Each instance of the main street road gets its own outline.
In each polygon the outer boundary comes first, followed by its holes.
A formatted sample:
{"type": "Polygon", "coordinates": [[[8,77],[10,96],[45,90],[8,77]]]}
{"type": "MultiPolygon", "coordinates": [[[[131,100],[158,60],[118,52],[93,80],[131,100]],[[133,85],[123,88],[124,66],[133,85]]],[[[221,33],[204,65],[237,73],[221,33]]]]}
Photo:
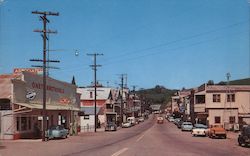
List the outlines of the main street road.
{"type": "Polygon", "coordinates": [[[73,136],[66,139],[52,140],[45,142],[30,140],[4,141],[0,144],[0,155],[3,156],[46,156],[54,156],[58,155],[71,156],[179,156],[233,156],[246,156],[250,155],[250,148],[239,147],[237,144],[236,138],[220,139],[212,139],[205,137],[192,137],[190,132],[181,132],[174,124],[170,123],[165,120],[164,124],[157,124],[154,118],[150,118],[150,119],[140,124],[133,127],[119,130],[115,132],[84,133],[77,136],[73,136]]]}

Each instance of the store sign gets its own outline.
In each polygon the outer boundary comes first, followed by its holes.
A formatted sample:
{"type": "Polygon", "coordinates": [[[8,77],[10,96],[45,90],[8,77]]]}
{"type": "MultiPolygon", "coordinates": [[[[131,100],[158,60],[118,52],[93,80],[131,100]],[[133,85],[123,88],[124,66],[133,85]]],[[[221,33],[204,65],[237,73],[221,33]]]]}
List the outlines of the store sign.
{"type": "Polygon", "coordinates": [[[14,68],[13,73],[15,74],[19,74],[24,71],[36,74],[42,74],[43,73],[43,69],[41,68],[14,68]]]}
{"type": "Polygon", "coordinates": [[[36,96],[36,92],[32,91],[28,91],[26,94],[26,98],[30,100],[33,100],[36,96]]]}

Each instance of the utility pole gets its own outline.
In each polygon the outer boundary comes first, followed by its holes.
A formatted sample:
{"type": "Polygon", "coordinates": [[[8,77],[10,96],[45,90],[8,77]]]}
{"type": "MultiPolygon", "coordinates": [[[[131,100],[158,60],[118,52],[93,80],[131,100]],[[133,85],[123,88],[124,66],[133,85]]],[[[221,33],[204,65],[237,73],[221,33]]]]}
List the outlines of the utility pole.
{"type": "Polygon", "coordinates": [[[92,53],[94,54],[86,54],[89,56],[93,56],[94,58],[94,64],[89,66],[94,70],[94,93],[95,91],[94,95],[95,93],[94,98],[94,109],[95,123],[95,127],[94,125],[95,129],[95,133],[96,132],[97,124],[97,119],[96,106],[96,102],[97,92],[96,88],[97,88],[96,82],[97,84],[96,79],[97,76],[96,75],[97,67],[101,67],[101,65],[97,65],[96,62],[96,56],[100,56],[104,54],[92,53]]]}
{"type": "Polygon", "coordinates": [[[135,117],[135,102],[136,98],[135,100],[136,93],[135,95],[135,88],[138,86],[134,85],[132,86],[133,88],[133,96],[134,94],[133,99],[133,117],[135,117]]]}
{"type": "Polygon", "coordinates": [[[123,95],[124,81],[124,76],[127,74],[121,74],[121,100],[120,115],[120,124],[122,124],[124,119],[123,120],[123,116],[124,112],[123,113],[124,107],[123,95]]]}
{"type": "Polygon", "coordinates": [[[34,30],[34,32],[44,33],[42,34],[43,40],[43,60],[35,59],[30,60],[32,61],[43,62],[43,97],[43,110],[42,112],[43,116],[42,133],[42,141],[45,141],[45,135],[47,128],[47,120],[46,103],[46,68],[47,68],[46,63],[49,62],[59,62],[57,61],[51,61],[46,59],[46,50],[47,52],[46,45],[46,40],[48,39],[47,37],[47,33],[57,33],[57,32],[49,30],[48,31],[46,26],[49,21],[46,17],[49,15],[52,16],[59,16],[59,13],[47,12],[33,11],[32,14],[39,14],[43,16],[40,16],[40,17],[43,22],[43,30],[34,30]]]}

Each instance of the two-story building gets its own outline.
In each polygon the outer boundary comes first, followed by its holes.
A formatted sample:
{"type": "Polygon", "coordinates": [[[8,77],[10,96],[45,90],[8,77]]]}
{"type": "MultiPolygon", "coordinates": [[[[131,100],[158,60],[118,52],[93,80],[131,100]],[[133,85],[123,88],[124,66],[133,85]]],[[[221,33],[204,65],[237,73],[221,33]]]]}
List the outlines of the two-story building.
{"type": "MultiPolygon", "coordinates": [[[[115,89],[107,87],[98,86],[96,90],[96,107],[97,123],[98,123],[97,127],[104,126],[109,122],[113,122],[116,123],[117,121],[117,114],[115,111],[115,106],[114,108],[115,100],[115,89]]],[[[89,130],[90,129],[94,130],[95,120],[95,88],[92,86],[85,88],[78,88],[77,90],[81,95],[81,101],[80,108],[84,115],[80,117],[81,129],[81,131],[89,130]]]]}
{"type": "Polygon", "coordinates": [[[240,123],[244,122],[250,124],[250,85],[209,85],[205,84],[197,88],[199,89],[195,92],[194,99],[194,109],[195,115],[199,122],[203,123],[207,123],[208,125],[215,124],[223,124],[226,128],[230,129],[234,123],[240,123]]]}

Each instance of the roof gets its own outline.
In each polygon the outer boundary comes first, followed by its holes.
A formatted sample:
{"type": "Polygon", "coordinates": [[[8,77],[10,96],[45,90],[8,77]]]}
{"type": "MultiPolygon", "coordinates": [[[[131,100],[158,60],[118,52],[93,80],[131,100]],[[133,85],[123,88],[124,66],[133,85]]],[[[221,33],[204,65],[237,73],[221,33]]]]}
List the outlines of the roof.
{"type": "MultiPolygon", "coordinates": [[[[95,95],[95,91],[93,87],[88,87],[90,88],[77,88],[77,92],[81,94],[81,98],[79,99],[84,100],[94,100],[95,95]],[[91,95],[92,93],[92,97],[90,97],[90,92],[92,92],[91,95]]],[[[106,99],[105,100],[109,98],[110,94],[112,94],[111,89],[112,91],[112,88],[98,87],[97,90],[97,100],[102,100],[106,99]]]]}
{"type": "MultiPolygon", "coordinates": [[[[53,105],[49,104],[51,105],[46,105],[46,110],[70,110],[79,111],[80,109],[76,107],[69,105],[53,105]]],[[[13,103],[15,104],[29,108],[34,109],[43,109],[43,105],[42,104],[26,103],[13,103]]]]}
{"type": "MultiPolygon", "coordinates": [[[[95,108],[93,107],[82,107],[81,106],[80,111],[84,112],[85,115],[94,115],[95,113],[94,114],[95,110],[94,111],[95,108]]],[[[96,112],[96,114],[100,115],[105,114],[103,112],[103,108],[101,107],[96,107],[96,112]]]]}
{"type": "Polygon", "coordinates": [[[227,90],[234,91],[250,91],[250,85],[208,85],[206,86],[206,90],[207,92],[216,91],[229,91],[227,90]]]}

